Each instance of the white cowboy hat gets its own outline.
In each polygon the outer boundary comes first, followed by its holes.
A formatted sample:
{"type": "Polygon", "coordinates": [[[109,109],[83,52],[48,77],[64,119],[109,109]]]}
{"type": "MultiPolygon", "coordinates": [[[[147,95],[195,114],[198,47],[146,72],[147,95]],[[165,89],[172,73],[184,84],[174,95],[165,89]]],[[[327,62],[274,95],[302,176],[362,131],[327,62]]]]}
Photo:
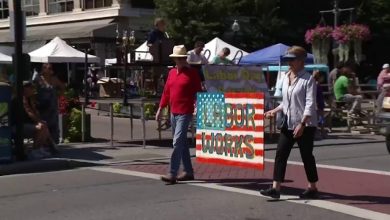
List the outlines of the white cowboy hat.
{"type": "Polygon", "coordinates": [[[169,57],[173,58],[177,57],[178,58],[187,57],[188,55],[187,56],[187,51],[184,45],[176,45],[178,46],[174,46],[173,51],[173,52],[169,57]]]}
{"type": "Polygon", "coordinates": [[[382,68],[385,69],[390,67],[390,65],[387,63],[383,65],[382,68]]]}

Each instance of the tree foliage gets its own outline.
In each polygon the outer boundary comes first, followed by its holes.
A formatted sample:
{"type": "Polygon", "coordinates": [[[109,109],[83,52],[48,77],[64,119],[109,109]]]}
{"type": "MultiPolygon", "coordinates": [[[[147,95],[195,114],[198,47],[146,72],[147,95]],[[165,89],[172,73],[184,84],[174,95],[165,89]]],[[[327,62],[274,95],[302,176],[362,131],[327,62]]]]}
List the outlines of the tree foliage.
{"type": "Polygon", "coordinates": [[[278,16],[279,14],[279,0],[243,0],[237,2],[234,7],[236,12],[246,16],[248,20],[245,22],[241,22],[241,31],[238,46],[242,48],[246,49],[250,51],[258,48],[262,48],[274,43],[278,43],[278,40],[283,32],[283,30],[286,26],[287,22],[286,22],[278,16]]]}
{"type": "Polygon", "coordinates": [[[198,1],[194,0],[154,0],[158,11],[157,15],[164,17],[169,21],[168,30],[169,35],[178,43],[181,43],[192,46],[193,42],[197,40],[208,40],[213,36],[220,36],[223,34],[225,27],[225,19],[230,16],[230,7],[232,0],[202,0],[198,1]]]}
{"type": "MultiPolygon", "coordinates": [[[[306,30],[319,24],[321,19],[320,10],[329,10],[333,8],[333,0],[251,0],[155,0],[158,15],[165,17],[170,22],[168,31],[177,43],[183,43],[191,47],[196,40],[208,41],[217,36],[228,42],[246,50],[251,51],[280,42],[290,45],[300,45],[310,48],[304,41],[304,35],[306,30]],[[236,18],[239,22],[241,28],[238,34],[238,41],[234,41],[231,26],[236,18]]],[[[358,10],[353,13],[344,12],[340,15],[339,24],[343,24],[351,22],[357,22],[369,25],[373,34],[372,40],[367,44],[365,50],[373,62],[385,62],[386,54],[390,49],[389,39],[390,33],[390,0],[339,0],[340,8],[354,7],[358,10]],[[386,51],[381,53],[377,51],[386,51]]],[[[333,26],[334,15],[329,13],[323,16],[323,21],[328,25],[333,26]]]]}

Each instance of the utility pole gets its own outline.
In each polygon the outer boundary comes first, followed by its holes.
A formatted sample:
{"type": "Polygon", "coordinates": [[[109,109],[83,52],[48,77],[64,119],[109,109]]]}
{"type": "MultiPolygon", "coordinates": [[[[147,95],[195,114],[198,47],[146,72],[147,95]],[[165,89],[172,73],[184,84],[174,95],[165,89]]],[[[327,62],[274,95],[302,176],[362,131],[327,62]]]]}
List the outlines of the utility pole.
{"type": "Polygon", "coordinates": [[[26,67],[26,62],[28,59],[28,55],[23,55],[23,14],[21,8],[21,1],[13,1],[13,5],[14,15],[13,17],[14,21],[14,34],[15,44],[13,57],[13,61],[14,69],[16,77],[16,107],[15,112],[17,116],[16,119],[15,149],[16,156],[18,160],[25,160],[26,156],[24,151],[24,147],[23,122],[23,81],[25,77],[25,73],[28,71],[26,67]]]}
{"type": "Polygon", "coordinates": [[[334,5],[334,8],[330,10],[325,10],[318,12],[322,15],[328,13],[332,13],[334,16],[334,28],[336,28],[339,24],[339,16],[342,12],[349,11],[351,13],[356,9],[354,8],[347,8],[343,9],[339,8],[339,0],[334,0],[333,7],[334,5]]]}
{"type": "Polygon", "coordinates": [[[87,141],[86,130],[87,132],[86,125],[86,107],[88,106],[89,102],[89,90],[88,75],[89,71],[88,64],[88,52],[89,50],[87,46],[84,51],[85,52],[84,75],[84,85],[85,83],[84,90],[84,101],[82,105],[82,123],[81,121],[82,142],[86,142],[87,141]]]}
{"type": "MultiPolygon", "coordinates": [[[[323,10],[318,12],[321,14],[322,20],[324,14],[330,13],[334,15],[334,28],[337,28],[339,24],[339,17],[342,12],[347,12],[348,10],[351,14],[355,9],[356,8],[347,8],[341,9],[339,6],[339,0],[334,0],[333,5],[333,9],[329,10],[323,10]]],[[[337,50],[338,44],[334,40],[333,44],[333,48],[332,53],[334,58],[333,65],[336,65],[337,61],[337,54],[338,48],[337,50]]],[[[351,15],[351,23],[352,21],[352,13],[351,15]]]]}

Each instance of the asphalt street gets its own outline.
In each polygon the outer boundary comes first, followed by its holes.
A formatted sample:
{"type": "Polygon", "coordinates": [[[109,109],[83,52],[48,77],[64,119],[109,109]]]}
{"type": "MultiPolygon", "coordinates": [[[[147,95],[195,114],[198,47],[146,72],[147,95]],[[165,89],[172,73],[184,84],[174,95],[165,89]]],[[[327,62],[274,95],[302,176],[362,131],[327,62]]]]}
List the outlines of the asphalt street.
{"type": "Polygon", "coordinates": [[[92,220],[145,219],[145,220],[156,219],[182,220],[217,219],[257,220],[270,219],[313,219],[320,220],[335,219],[352,220],[357,218],[320,208],[286,202],[270,202],[266,199],[258,196],[222,191],[184,184],[170,186],[164,185],[160,181],[125,175],[102,172],[86,169],[68,171],[0,177],[0,188],[5,190],[0,190],[0,207],[1,219],[14,220],[26,219],[33,220],[62,220],[69,219],[92,220]]]}
{"type": "MultiPolygon", "coordinates": [[[[321,188],[328,199],[309,202],[295,199],[297,194],[305,188],[305,179],[302,165],[289,165],[287,176],[289,181],[286,185],[288,200],[272,201],[260,196],[257,190],[270,183],[272,174],[272,161],[276,148],[276,143],[266,143],[267,169],[263,172],[227,167],[210,166],[195,163],[197,178],[203,182],[168,186],[158,181],[159,175],[167,172],[167,160],[171,151],[169,147],[128,147],[130,128],[129,118],[115,118],[114,139],[122,143],[123,147],[115,148],[106,147],[97,142],[74,148],[67,157],[94,160],[105,160],[109,162],[121,162],[120,165],[108,166],[108,172],[104,170],[107,166],[84,168],[65,171],[5,176],[0,178],[0,219],[11,220],[29,219],[33,220],[72,219],[88,220],[151,219],[189,219],[238,219],[242,220],[289,219],[347,219],[359,219],[360,214],[371,220],[370,213],[374,215],[371,219],[388,219],[389,193],[385,183],[389,179],[390,163],[390,156],[385,149],[383,137],[374,135],[346,135],[341,133],[331,134],[330,138],[316,142],[315,152],[321,176],[321,188]],[[139,158],[152,158],[141,162],[137,162],[139,158]],[[347,168],[359,168],[359,171],[352,171],[347,168]],[[295,197],[290,198],[289,191],[295,197]],[[224,183],[225,179],[232,183],[224,183]]],[[[109,139],[109,118],[92,114],[92,136],[101,139],[109,139]]],[[[147,121],[147,137],[154,140],[158,137],[155,121],[147,121]]],[[[140,120],[135,120],[134,137],[139,140],[142,136],[140,120]]],[[[299,149],[293,149],[289,160],[295,163],[300,162],[299,149]]],[[[170,130],[163,132],[163,138],[171,138],[170,130]]]]}

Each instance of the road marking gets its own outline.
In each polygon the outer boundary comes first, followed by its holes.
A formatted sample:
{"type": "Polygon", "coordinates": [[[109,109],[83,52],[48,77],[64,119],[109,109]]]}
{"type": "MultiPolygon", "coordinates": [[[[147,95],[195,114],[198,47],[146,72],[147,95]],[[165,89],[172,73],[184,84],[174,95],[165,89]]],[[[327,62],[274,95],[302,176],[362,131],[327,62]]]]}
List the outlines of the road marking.
{"type": "MultiPolygon", "coordinates": [[[[390,215],[382,213],[360,208],[342,204],[328,201],[320,200],[301,200],[296,196],[286,196],[282,195],[280,199],[285,201],[299,204],[308,205],[341,213],[361,218],[376,220],[386,220],[390,219],[390,215]]],[[[196,186],[212,189],[243,194],[267,198],[261,195],[258,191],[242,189],[225,186],[220,185],[215,183],[209,183],[201,181],[193,181],[186,184],[196,186]]],[[[105,172],[123,175],[127,175],[158,180],[160,179],[160,175],[156,174],[134,171],[115,168],[103,167],[93,167],[89,168],[83,168],[96,171],[105,172]]]]}
{"type": "MultiPolygon", "coordinates": [[[[390,176],[390,172],[385,171],[373,170],[357,168],[348,167],[332,165],[318,164],[317,163],[317,167],[322,168],[337,170],[350,171],[354,172],[367,173],[373,174],[384,175],[390,176]]],[[[303,164],[302,162],[294,161],[288,161],[288,164],[296,165],[300,165],[303,166],[303,164]]],[[[273,163],[276,161],[273,159],[263,159],[267,162],[271,162],[273,163]]]]}
{"type": "MultiPolygon", "coordinates": [[[[342,166],[330,165],[321,164],[317,164],[317,167],[321,168],[346,171],[375,174],[390,176],[390,172],[386,171],[374,170],[358,168],[346,167],[342,166]]],[[[140,159],[134,160],[127,160],[108,162],[103,162],[105,161],[99,162],[88,160],[80,160],[76,159],[73,161],[83,162],[87,162],[94,163],[100,165],[110,165],[123,164],[142,163],[143,161],[148,162],[156,160],[169,159],[169,156],[161,158],[149,158],[145,160],[138,160],[140,159]]],[[[298,161],[288,161],[288,164],[297,165],[303,166],[303,163],[298,161]]],[[[271,159],[265,158],[264,161],[274,163],[274,159],[271,159]]]]}

